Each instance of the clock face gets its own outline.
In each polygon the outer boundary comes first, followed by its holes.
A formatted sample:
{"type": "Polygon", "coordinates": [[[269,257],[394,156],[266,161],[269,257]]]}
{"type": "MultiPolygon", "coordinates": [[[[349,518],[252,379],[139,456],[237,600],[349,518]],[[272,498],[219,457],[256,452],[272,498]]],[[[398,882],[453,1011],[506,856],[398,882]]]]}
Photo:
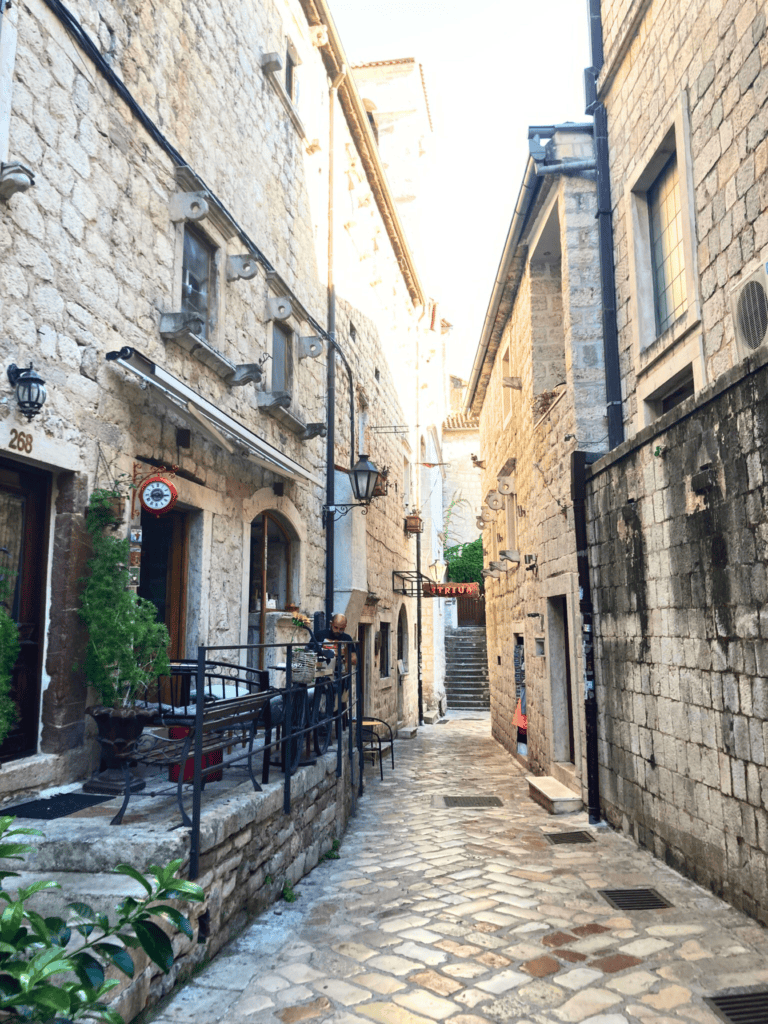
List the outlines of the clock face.
{"type": "Polygon", "coordinates": [[[178,495],[175,486],[163,478],[157,477],[146,481],[141,490],[141,503],[147,511],[157,514],[161,514],[170,510],[174,505],[178,495]]]}

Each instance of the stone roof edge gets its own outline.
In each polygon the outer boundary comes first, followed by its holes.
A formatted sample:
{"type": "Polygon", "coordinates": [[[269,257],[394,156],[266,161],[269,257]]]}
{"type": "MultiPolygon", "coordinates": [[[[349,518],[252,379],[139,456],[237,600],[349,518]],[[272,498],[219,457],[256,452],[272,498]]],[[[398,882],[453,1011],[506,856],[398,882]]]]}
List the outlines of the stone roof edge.
{"type": "Polygon", "coordinates": [[[491,370],[483,374],[486,365],[492,366],[499,340],[498,322],[501,303],[508,283],[517,274],[518,280],[514,287],[516,293],[520,278],[515,258],[518,252],[523,231],[543,180],[537,175],[535,162],[529,154],[520,189],[494,282],[468,386],[464,412],[472,416],[479,416],[491,370]],[[495,344],[491,344],[495,333],[496,337],[495,344]]]}
{"type": "MultiPolygon", "coordinates": [[[[367,115],[352,75],[347,73],[339,88],[339,99],[378,208],[381,215],[407,288],[414,306],[424,306],[425,295],[383,166],[367,115]]],[[[328,35],[327,42],[319,47],[327,72],[333,80],[344,67],[350,67],[326,0],[299,0],[308,23],[311,27],[325,25],[328,35]]]]}

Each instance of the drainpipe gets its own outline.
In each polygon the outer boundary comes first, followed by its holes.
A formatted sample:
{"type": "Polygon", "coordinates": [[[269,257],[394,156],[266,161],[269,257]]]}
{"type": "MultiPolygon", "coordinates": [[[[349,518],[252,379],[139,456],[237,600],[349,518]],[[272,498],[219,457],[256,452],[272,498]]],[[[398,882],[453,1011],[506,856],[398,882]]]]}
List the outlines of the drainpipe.
{"type": "Polygon", "coordinates": [[[418,574],[417,587],[417,675],[418,697],[418,725],[424,725],[423,706],[423,683],[422,660],[422,601],[421,578],[421,535],[419,531],[416,535],[416,569],[418,574]]]}
{"type": "Polygon", "coordinates": [[[582,652],[583,656],[586,759],[589,822],[596,825],[600,820],[599,773],[597,727],[597,704],[595,688],[594,656],[593,611],[589,573],[588,547],[585,509],[586,467],[588,459],[592,462],[598,457],[582,451],[572,451],[571,456],[571,496],[573,508],[582,631],[582,652]]]}
{"type": "MultiPolygon", "coordinates": [[[[337,92],[346,74],[346,65],[342,65],[329,90],[328,238],[328,267],[327,276],[328,298],[328,329],[329,343],[327,369],[327,413],[326,476],[326,504],[332,507],[335,503],[335,417],[336,413],[335,390],[335,359],[338,348],[336,341],[336,304],[334,274],[334,125],[337,92]]],[[[326,568],[325,591],[325,616],[326,628],[330,627],[333,608],[335,557],[335,516],[331,512],[326,518],[326,568]]],[[[353,456],[353,435],[350,439],[351,459],[353,456]]],[[[350,371],[350,392],[352,387],[350,371]]]]}
{"type": "Polygon", "coordinates": [[[591,66],[585,70],[586,112],[594,116],[594,140],[596,163],[598,236],[599,240],[604,351],[609,449],[613,449],[623,442],[624,438],[618,332],[617,326],[611,193],[606,110],[604,105],[597,100],[596,81],[604,62],[602,31],[601,0],[588,0],[591,66]]]}

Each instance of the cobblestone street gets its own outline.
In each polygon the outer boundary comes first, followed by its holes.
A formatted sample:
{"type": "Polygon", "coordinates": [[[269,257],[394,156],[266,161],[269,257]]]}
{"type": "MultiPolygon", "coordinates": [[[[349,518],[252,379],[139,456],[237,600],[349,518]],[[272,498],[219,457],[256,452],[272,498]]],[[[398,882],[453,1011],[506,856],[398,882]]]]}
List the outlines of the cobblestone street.
{"type": "Polygon", "coordinates": [[[396,742],[396,770],[386,765],[383,784],[367,765],[366,793],[342,843],[339,860],[324,861],[298,886],[296,903],[281,902],[257,920],[192,981],[153,1010],[156,1024],[326,1021],[336,1024],[401,1024],[513,1022],[588,1022],[596,1024],[714,1024],[718,1020],[702,999],[728,989],[768,983],[768,934],[758,925],[607,828],[590,829],[585,813],[553,818],[528,798],[522,768],[491,739],[488,715],[421,728],[417,740],[396,742]],[[653,888],[672,905],[659,910],[619,911],[607,903],[598,890],[653,888]],[[588,829],[597,841],[588,845],[551,845],[545,833],[588,829]],[[445,796],[495,796],[504,804],[486,809],[444,806],[445,796]]]}

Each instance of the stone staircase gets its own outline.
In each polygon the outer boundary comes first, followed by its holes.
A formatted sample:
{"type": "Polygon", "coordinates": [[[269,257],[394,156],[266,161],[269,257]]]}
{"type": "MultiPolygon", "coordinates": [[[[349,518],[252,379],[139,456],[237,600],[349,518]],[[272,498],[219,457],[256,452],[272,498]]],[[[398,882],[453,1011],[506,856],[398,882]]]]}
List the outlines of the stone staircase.
{"type": "Polygon", "coordinates": [[[490,710],[490,696],[485,627],[461,627],[454,629],[447,629],[445,633],[446,661],[446,671],[445,684],[448,709],[456,711],[465,710],[490,710]]]}

